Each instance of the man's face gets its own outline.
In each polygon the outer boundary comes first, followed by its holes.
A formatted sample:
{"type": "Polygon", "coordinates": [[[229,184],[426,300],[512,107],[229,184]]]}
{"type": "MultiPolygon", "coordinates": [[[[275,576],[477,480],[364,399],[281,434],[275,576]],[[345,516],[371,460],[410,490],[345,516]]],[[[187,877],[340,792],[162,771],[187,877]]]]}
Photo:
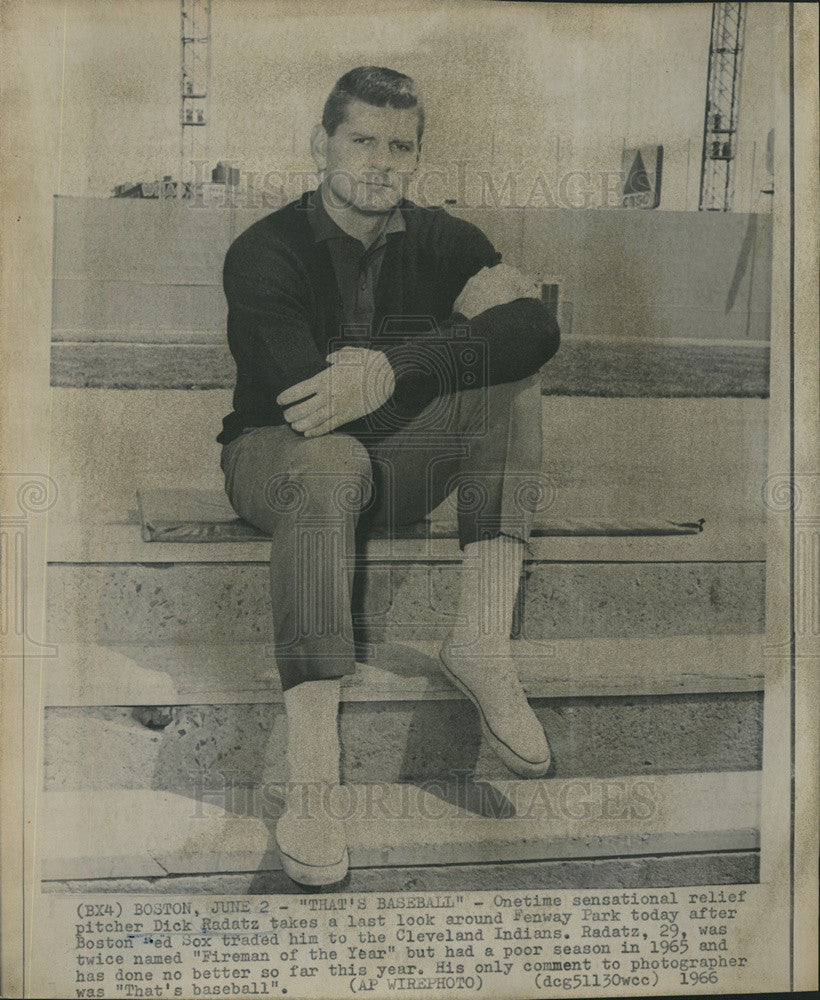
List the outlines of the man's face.
{"type": "Polygon", "coordinates": [[[339,125],[333,135],[329,137],[321,128],[313,150],[318,168],[324,170],[328,193],[337,205],[368,214],[389,212],[402,198],[418,162],[419,154],[418,131],[418,116],[415,109],[379,108],[354,99],[348,104],[346,118],[339,125]]]}

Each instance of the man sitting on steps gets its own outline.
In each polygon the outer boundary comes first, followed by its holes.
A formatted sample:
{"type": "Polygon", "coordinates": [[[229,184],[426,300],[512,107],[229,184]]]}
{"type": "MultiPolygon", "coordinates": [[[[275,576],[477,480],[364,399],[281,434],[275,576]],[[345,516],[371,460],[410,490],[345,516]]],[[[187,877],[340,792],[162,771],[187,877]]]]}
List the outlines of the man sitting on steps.
{"type": "Polygon", "coordinates": [[[419,159],[425,113],[414,80],[388,68],[360,67],[345,74],[333,88],[310,143],[322,185],[248,228],[232,245],[225,260],[224,286],[229,308],[227,338],[238,368],[233,408],[219,437],[227,493],[237,514],[273,536],[270,575],[276,656],[288,719],[289,793],[275,833],[284,869],[297,883],[326,886],[343,878],[349,866],[344,824],[321,806],[305,813],[298,790],[309,785],[328,790],[339,784],[338,709],[341,677],[355,671],[351,601],[358,529],[365,525],[392,528],[420,520],[455,489],[462,562],[457,614],[440,656],[441,671],[475,704],[485,738],[509,768],[523,776],[543,776],[551,766],[548,741],[519,684],[510,655],[510,629],[541,467],[541,407],[538,370],[558,349],[559,329],[530,282],[504,263],[480,229],[439,209],[417,206],[403,197],[419,159]]]}

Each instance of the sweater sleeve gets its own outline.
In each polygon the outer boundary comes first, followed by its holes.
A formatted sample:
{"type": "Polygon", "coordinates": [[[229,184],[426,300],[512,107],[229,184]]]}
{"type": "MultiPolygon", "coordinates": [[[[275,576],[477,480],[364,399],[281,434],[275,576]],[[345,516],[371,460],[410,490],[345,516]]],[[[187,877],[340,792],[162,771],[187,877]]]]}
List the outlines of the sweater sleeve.
{"type": "Polygon", "coordinates": [[[228,252],[223,272],[223,285],[228,305],[228,341],[237,364],[238,387],[252,388],[254,399],[264,400],[265,415],[281,412],[274,399],[286,388],[314,375],[328,366],[314,340],[308,308],[298,294],[299,282],[286,254],[256,254],[239,247],[228,252]]]}
{"type": "Polygon", "coordinates": [[[440,323],[426,335],[399,338],[381,347],[394,369],[396,386],[391,403],[401,413],[410,412],[435,397],[459,390],[519,380],[536,373],[559,349],[559,331],[555,317],[539,299],[523,298],[497,305],[468,320],[462,315],[453,312],[454,303],[467,281],[485,267],[492,267],[501,262],[501,255],[482,231],[470,222],[439,211],[434,215],[424,249],[436,263],[440,323]]]}
{"type": "Polygon", "coordinates": [[[537,299],[521,298],[491,308],[469,320],[456,313],[427,336],[404,342],[395,342],[381,347],[394,370],[396,385],[391,402],[398,413],[409,413],[438,396],[461,390],[520,380],[532,375],[557,352],[560,338],[559,328],[553,314],[537,299]]]}
{"type": "Polygon", "coordinates": [[[436,222],[430,235],[431,250],[437,263],[439,278],[446,303],[445,315],[451,314],[455,301],[469,279],[486,267],[490,268],[501,262],[502,257],[482,230],[473,224],[442,211],[435,216],[436,222]]]}

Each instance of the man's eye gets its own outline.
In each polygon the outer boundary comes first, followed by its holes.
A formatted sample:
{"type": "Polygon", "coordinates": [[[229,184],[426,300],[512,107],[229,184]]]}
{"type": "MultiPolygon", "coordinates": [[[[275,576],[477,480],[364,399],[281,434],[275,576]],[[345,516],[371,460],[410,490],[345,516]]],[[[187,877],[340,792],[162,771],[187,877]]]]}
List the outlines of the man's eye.
{"type": "Polygon", "coordinates": [[[367,143],[371,141],[370,137],[355,137],[353,141],[359,144],[363,144],[367,143]]]}
{"type": "Polygon", "coordinates": [[[400,152],[410,152],[411,146],[405,143],[394,143],[394,149],[400,152]]]}

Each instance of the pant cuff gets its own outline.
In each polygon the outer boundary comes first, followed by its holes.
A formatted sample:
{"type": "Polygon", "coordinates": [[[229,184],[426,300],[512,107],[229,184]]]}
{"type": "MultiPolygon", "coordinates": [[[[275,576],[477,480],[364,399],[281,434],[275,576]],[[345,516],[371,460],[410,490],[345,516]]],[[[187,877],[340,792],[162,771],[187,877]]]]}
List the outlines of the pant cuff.
{"type": "Polygon", "coordinates": [[[314,656],[297,658],[291,657],[277,658],[277,666],[279,673],[283,692],[305,682],[320,680],[338,679],[354,673],[356,668],[355,660],[352,656],[348,658],[314,656]]]}

